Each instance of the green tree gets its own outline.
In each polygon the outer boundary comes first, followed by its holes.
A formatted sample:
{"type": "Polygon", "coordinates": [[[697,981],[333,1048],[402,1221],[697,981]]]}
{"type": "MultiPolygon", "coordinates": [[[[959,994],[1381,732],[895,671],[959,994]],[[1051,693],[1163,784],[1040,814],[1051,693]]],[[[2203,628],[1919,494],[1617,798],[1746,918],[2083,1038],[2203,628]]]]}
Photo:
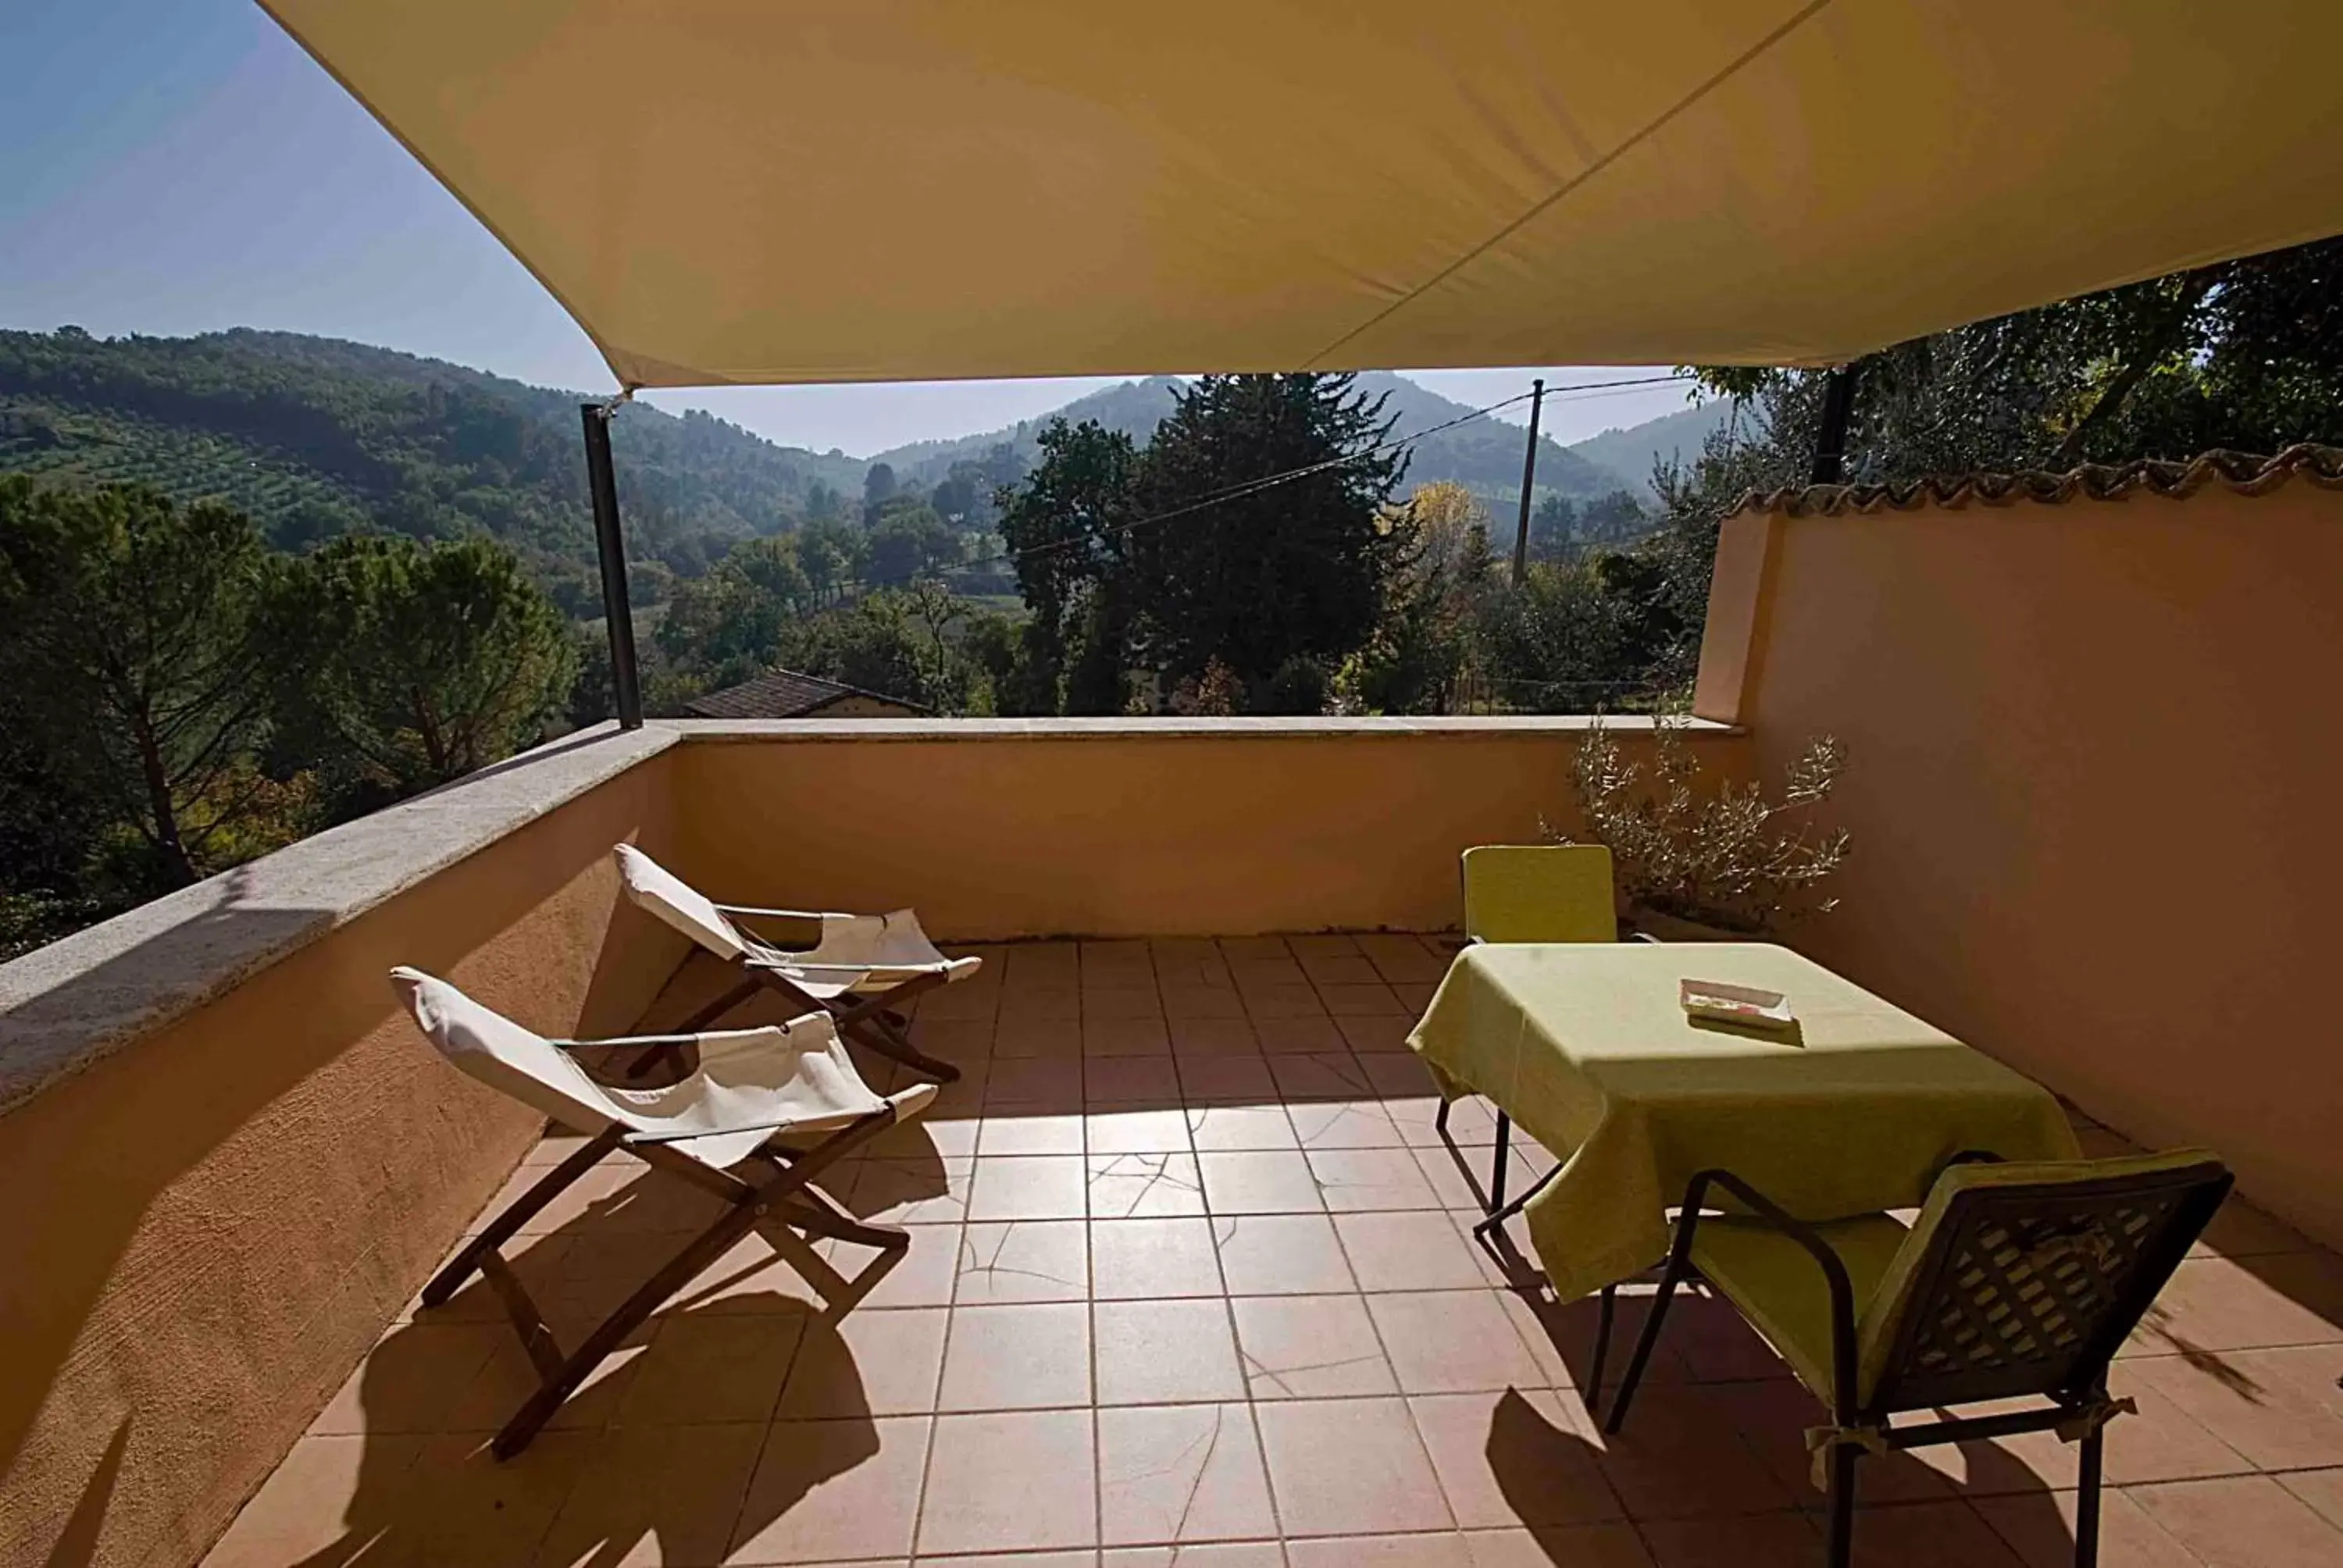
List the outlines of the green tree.
{"type": "Polygon", "coordinates": [[[868,535],[866,575],[874,587],[902,588],[922,575],[932,575],[960,558],[960,536],[925,502],[900,500],[883,504],[868,535]]]}
{"type": "Polygon", "coordinates": [[[1138,467],[1132,504],[1142,522],[1129,529],[1120,573],[1139,628],[1143,665],[1170,683],[1199,678],[1216,658],[1252,692],[1300,690],[1289,668],[1298,659],[1329,671],[1371,636],[1383,606],[1386,585],[1413,548],[1413,525],[1386,506],[1404,469],[1404,454],[1374,450],[1392,428],[1378,399],[1356,392],[1348,375],[1207,376],[1176,394],[1175,410],[1157,429],[1138,467]]]}
{"type": "MultiPolygon", "coordinates": [[[[118,870],[140,892],[194,881],[250,846],[244,830],[284,801],[250,763],[250,751],[266,738],[273,653],[261,611],[272,569],[256,529],[244,515],[210,501],[181,508],[147,487],[109,486],[88,491],[39,487],[21,477],[0,477],[0,668],[6,669],[5,717],[19,749],[28,739],[37,755],[18,755],[13,769],[20,789],[86,791],[90,809],[45,811],[52,831],[85,834],[100,822],[123,825],[134,837],[133,862],[118,870]]],[[[53,867],[82,859],[97,845],[51,843],[53,867]]]]}
{"type": "Polygon", "coordinates": [[[280,596],[277,618],[307,654],[287,701],[290,731],[327,760],[327,771],[345,792],[345,806],[367,807],[475,771],[538,739],[570,694],[578,654],[568,624],[508,549],[480,538],[431,545],[394,537],[354,536],[335,541],[297,564],[280,596]]]}
{"type": "Polygon", "coordinates": [[[1120,712],[1124,615],[1108,617],[1101,599],[1124,592],[1119,578],[1131,512],[1138,454],[1130,436],[1089,420],[1075,426],[1052,418],[1037,436],[1041,461],[1022,483],[998,492],[1001,534],[1014,560],[1017,583],[1029,611],[1021,670],[1002,692],[1020,711],[1057,712],[1070,651],[1079,643],[1086,653],[1081,693],[1064,699],[1068,711],[1120,712]]]}

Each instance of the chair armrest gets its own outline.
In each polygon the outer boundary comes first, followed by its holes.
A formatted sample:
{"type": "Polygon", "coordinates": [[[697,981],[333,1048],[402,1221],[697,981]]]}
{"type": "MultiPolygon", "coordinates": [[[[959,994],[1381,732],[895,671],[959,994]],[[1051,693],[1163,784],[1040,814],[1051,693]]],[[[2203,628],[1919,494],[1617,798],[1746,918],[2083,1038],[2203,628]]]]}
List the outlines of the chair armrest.
{"type": "Polygon", "coordinates": [[[1834,1415],[1840,1426],[1850,1425],[1856,1420],[1855,1379],[1856,1374],[1855,1310],[1852,1284],[1842,1260],[1814,1228],[1795,1217],[1747,1182],[1726,1170],[1713,1169],[1699,1172],[1688,1182],[1679,1222],[1687,1254],[1709,1186],[1721,1187],[1742,1203],[1756,1220],[1795,1241],[1815,1260],[1822,1273],[1831,1299],[1834,1415]]]}
{"type": "Polygon", "coordinates": [[[664,1047],[679,1047],[695,1044],[706,1037],[694,1033],[639,1037],[618,1037],[601,1040],[551,1039],[546,1042],[559,1050],[571,1051],[588,1049],[615,1048],[634,1049],[655,1049],[664,1047]]]}

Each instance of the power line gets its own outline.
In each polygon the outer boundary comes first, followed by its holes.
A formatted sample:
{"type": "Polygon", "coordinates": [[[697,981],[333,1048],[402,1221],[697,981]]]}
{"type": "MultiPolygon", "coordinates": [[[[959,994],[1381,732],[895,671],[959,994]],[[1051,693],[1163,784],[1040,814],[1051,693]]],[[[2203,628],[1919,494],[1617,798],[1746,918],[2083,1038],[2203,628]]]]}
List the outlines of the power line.
{"type": "MultiPolygon", "coordinates": [[[[1084,547],[1107,535],[1121,534],[1188,516],[1228,501],[1243,498],[1273,487],[1363,461],[1387,450],[1404,447],[1531,399],[1534,393],[1523,392],[1406,436],[1389,437],[1360,451],[1238,483],[1159,513],[1112,526],[1092,534],[960,562],[947,569],[963,572],[986,566],[1011,564],[1030,558],[1084,547]]],[[[1544,396],[1550,400],[1574,393],[1604,393],[1634,387],[1684,382],[1694,378],[1683,372],[1666,375],[1582,384],[1549,390],[1544,396]]],[[[887,582],[875,587],[900,587],[900,582],[887,582]]],[[[917,572],[900,581],[916,581],[917,572]]]]}

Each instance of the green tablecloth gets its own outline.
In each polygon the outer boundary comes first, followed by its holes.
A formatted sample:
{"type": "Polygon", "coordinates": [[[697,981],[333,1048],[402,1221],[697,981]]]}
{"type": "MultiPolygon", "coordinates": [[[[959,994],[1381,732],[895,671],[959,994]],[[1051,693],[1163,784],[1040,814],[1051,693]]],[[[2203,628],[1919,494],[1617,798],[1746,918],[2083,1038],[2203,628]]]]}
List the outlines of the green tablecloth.
{"type": "Polygon", "coordinates": [[[1461,952],[1409,1040],[1450,1091],[1481,1091],[1565,1162],[1564,1171],[1526,1209],[1532,1241],[1561,1299],[1580,1297],[1661,1261],[1670,1238],[1664,1211],[1699,1169],[1732,1170],[1800,1217],[1820,1220],[1913,1206],[1947,1157],[1971,1148],[2023,1160],[2077,1158],[2077,1145],[2061,1108],[2049,1091],[1796,953],[1766,944],[1483,944],[1461,952]],[[1796,1034],[1775,1038],[1688,1020],[1678,1004],[1683,978],[1735,982],[1785,992],[1800,1021],[1796,1034]]]}

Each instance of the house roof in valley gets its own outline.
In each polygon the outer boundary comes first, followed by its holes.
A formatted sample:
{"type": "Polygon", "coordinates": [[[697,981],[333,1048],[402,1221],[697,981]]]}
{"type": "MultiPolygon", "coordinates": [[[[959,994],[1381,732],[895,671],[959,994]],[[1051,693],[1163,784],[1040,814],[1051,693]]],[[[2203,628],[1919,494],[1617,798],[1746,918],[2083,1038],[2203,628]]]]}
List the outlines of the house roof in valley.
{"type": "Polygon", "coordinates": [[[709,719],[777,719],[813,717],[851,698],[885,704],[904,713],[924,715],[932,711],[921,704],[822,678],[786,669],[774,669],[740,684],[702,695],[686,704],[691,714],[709,719]]]}

